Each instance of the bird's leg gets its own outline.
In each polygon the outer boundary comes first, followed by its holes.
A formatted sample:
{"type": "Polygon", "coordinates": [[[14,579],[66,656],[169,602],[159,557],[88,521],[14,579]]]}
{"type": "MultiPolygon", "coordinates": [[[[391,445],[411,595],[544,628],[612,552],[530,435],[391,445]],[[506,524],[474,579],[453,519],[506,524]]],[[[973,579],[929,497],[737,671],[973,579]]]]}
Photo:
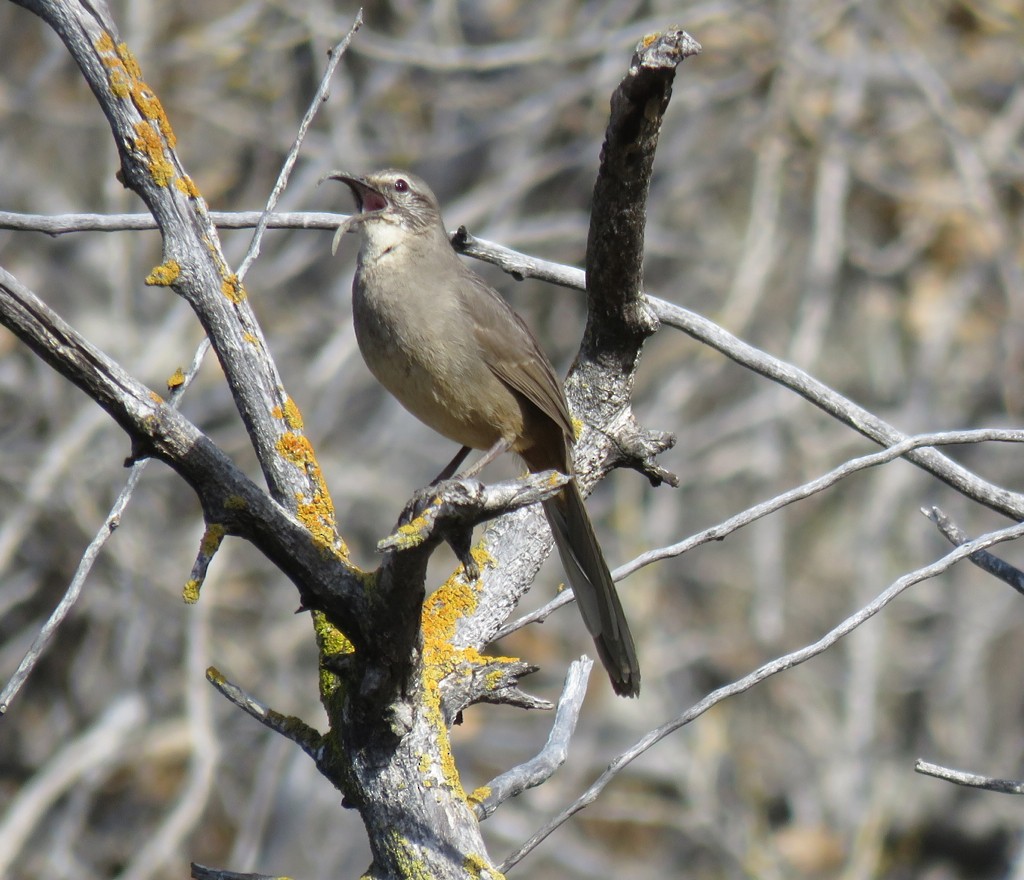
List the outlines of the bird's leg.
{"type": "Polygon", "coordinates": [[[430,485],[433,486],[442,481],[451,478],[456,471],[471,451],[471,447],[467,446],[463,446],[439,474],[431,481],[430,485]]]}
{"type": "MultiPolygon", "coordinates": [[[[510,449],[512,443],[503,437],[497,441],[478,461],[468,468],[456,475],[461,478],[472,477],[479,473],[485,466],[510,449]]],[[[472,450],[470,446],[463,446],[446,466],[430,484],[432,486],[455,475],[457,469],[472,450]]]]}
{"type": "Polygon", "coordinates": [[[484,467],[509,450],[511,446],[511,441],[506,438],[501,438],[488,450],[484,454],[479,460],[457,476],[464,478],[474,476],[480,472],[484,467]]]}

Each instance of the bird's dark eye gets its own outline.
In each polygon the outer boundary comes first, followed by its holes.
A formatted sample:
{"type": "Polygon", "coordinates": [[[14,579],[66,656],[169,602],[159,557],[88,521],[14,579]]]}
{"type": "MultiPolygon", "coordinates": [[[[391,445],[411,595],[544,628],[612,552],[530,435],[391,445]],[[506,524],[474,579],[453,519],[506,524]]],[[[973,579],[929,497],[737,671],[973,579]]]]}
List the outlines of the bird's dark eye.
{"type": "Polygon", "coordinates": [[[403,193],[409,191],[409,185],[407,181],[403,178],[398,178],[394,184],[394,188],[397,192],[401,192],[403,193]]]}

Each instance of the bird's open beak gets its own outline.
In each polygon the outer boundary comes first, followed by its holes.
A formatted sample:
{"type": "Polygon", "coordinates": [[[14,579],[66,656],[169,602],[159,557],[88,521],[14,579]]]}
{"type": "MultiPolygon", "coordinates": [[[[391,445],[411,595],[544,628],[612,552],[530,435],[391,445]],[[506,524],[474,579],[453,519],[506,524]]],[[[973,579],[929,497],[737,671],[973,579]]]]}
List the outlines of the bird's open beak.
{"type": "Polygon", "coordinates": [[[381,192],[371,185],[363,178],[340,171],[331,171],[324,179],[338,180],[348,185],[356,200],[358,213],[369,213],[385,209],[388,205],[386,198],[381,192]]]}

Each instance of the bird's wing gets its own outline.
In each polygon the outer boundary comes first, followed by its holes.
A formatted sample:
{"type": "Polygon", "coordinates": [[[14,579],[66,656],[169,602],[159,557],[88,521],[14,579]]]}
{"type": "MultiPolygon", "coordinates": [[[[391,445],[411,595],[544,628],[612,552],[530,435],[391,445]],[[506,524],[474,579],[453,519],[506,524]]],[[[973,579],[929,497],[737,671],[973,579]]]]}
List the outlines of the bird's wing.
{"type": "Polygon", "coordinates": [[[530,329],[499,294],[478,276],[466,268],[467,280],[472,280],[464,304],[471,316],[480,349],[489,369],[505,384],[528,399],[558,426],[571,444],[574,433],[563,391],[552,366],[530,329]]]}

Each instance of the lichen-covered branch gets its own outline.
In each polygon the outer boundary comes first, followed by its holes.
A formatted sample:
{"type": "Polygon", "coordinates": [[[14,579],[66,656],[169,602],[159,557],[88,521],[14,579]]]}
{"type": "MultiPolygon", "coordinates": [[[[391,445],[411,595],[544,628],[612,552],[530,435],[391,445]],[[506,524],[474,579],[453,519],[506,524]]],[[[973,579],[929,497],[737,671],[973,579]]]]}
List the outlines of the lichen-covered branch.
{"type": "Polygon", "coordinates": [[[301,416],[295,403],[288,395],[247,297],[246,290],[227,264],[205,203],[176,152],[176,136],[155,90],[144,80],[140,65],[120,35],[105,2],[14,0],[46,21],[62,40],[94,94],[110,126],[121,162],[120,179],[143,199],[159,226],[163,240],[163,260],[145,280],[154,287],[168,287],[190,304],[215,349],[273,496],[323,537],[329,536],[340,553],[345,549],[336,534],[331,503],[310,445],[304,436],[301,416]]]}
{"type": "Polygon", "coordinates": [[[227,533],[251,540],[295,582],[305,605],[327,612],[360,645],[368,638],[360,619],[363,602],[359,580],[351,566],[313,533],[251,481],[226,454],[188,420],[90,344],[4,269],[0,269],[0,321],[47,363],[103,407],[130,437],[136,453],[154,457],[168,464],[193,488],[202,503],[207,522],[220,524],[227,533]]]}

